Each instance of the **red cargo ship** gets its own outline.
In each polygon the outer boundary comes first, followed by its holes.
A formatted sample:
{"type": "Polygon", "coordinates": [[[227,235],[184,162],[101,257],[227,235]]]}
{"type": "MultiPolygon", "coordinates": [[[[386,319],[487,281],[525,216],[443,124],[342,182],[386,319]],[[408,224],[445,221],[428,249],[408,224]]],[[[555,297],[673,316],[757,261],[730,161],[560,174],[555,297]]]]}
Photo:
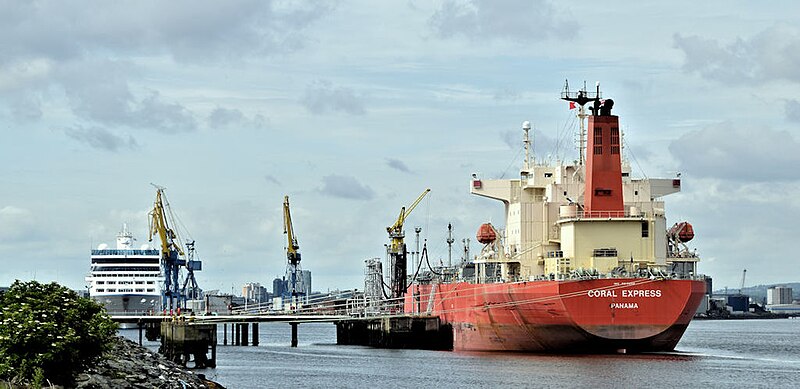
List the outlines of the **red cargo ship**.
{"type": "Polygon", "coordinates": [[[484,180],[473,174],[470,193],[502,201],[505,207],[505,229],[497,229],[489,223],[480,226],[477,237],[484,246],[480,254],[456,267],[432,269],[411,282],[404,297],[405,313],[437,316],[453,328],[453,349],[460,350],[559,352],[642,352],[673,350],[687,327],[705,293],[705,282],[696,272],[697,256],[685,245],[695,235],[690,224],[682,222],[667,230],[662,197],[680,191],[680,179],[631,178],[631,168],[622,157],[622,142],[618,116],[612,115],[613,100],[602,98],[600,91],[570,91],[567,84],[561,97],[577,108],[580,121],[580,159],[570,164],[538,163],[532,154],[528,122],[523,123],[525,159],[518,179],[484,180]],[[584,121],[588,118],[588,137],[584,121]]]}

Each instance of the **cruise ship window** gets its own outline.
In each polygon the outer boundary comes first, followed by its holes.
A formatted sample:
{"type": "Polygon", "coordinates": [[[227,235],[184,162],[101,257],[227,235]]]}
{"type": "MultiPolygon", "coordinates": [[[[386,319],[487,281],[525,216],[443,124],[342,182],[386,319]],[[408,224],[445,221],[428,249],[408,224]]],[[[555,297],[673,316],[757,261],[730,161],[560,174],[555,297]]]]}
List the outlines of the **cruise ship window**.
{"type": "Polygon", "coordinates": [[[103,292],[106,290],[104,289],[98,289],[95,291],[99,292],[103,292]]]}
{"type": "Polygon", "coordinates": [[[649,222],[647,221],[642,221],[641,227],[642,225],[642,231],[641,235],[644,239],[645,238],[649,237],[649,222]]]}

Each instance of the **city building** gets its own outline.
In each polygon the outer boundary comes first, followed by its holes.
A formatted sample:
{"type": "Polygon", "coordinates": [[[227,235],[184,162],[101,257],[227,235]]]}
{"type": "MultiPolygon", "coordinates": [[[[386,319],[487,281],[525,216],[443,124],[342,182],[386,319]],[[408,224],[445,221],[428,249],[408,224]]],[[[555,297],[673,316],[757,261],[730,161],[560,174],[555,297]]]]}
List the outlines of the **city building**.
{"type": "Polygon", "coordinates": [[[286,291],[287,290],[286,285],[286,281],[282,278],[275,278],[273,281],[273,287],[272,296],[278,297],[283,295],[286,291]]]}
{"type": "Polygon", "coordinates": [[[247,301],[259,303],[268,301],[270,297],[268,290],[259,283],[255,282],[244,284],[242,291],[242,295],[247,301]]]}
{"type": "Polygon", "coordinates": [[[793,291],[791,287],[775,286],[777,287],[772,287],[767,290],[767,305],[772,305],[791,304],[793,300],[793,291]]]}

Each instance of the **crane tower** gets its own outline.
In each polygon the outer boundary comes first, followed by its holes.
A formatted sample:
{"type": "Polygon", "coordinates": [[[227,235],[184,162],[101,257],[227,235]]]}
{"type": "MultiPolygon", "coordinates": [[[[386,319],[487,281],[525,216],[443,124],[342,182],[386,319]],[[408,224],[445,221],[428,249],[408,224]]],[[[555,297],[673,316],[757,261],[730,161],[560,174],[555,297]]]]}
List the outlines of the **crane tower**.
{"type": "Polygon", "coordinates": [[[186,244],[191,255],[187,259],[181,246],[180,238],[170,226],[175,224],[171,209],[164,193],[166,188],[154,185],[157,190],[155,203],[149,214],[149,242],[157,235],[161,243],[161,263],[164,275],[164,284],[162,292],[162,308],[171,311],[186,307],[187,298],[199,298],[198,293],[199,289],[194,274],[194,270],[201,271],[201,261],[194,259],[194,241],[186,244]],[[186,268],[187,274],[182,287],[179,282],[180,275],[182,267],[186,268]],[[191,285],[191,289],[187,292],[187,285],[191,285]]]}
{"type": "Polygon", "coordinates": [[[391,297],[392,298],[398,298],[404,296],[407,285],[406,272],[407,274],[407,249],[403,240],[405,236],[403,225],[406,218],[421,201],[431,190],[427,189],[408,207],[402,207],[397,220],[392,226],[387,227],[387,231],[391,240],[391,245],[387,247],[389,258],[391,297]]]}
{"type": "Polygon", "coordinates": [[[288,262],[286,271],[287,287],[286,297],[291,301],[291,306],[295,306],[300,296],[304,296],[303,280],[301,275],[302,271],[300,266],[301,256],[298,243],[297,238],[293,230],[289,204],[289,197],[285,196],[283,207],[284,219],[284,232],[287,238],[287,245],[286,249],[288,262]]]}

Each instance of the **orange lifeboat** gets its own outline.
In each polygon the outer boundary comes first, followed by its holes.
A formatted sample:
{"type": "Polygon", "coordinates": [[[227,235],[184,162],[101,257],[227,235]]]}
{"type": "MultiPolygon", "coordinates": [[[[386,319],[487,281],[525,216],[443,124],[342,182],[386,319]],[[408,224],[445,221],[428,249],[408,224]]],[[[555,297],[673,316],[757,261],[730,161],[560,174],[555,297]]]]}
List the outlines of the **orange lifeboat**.
{"type": "Polygon", "coordinates": [[[496,232],[491,223],[483,223],[479,228],[476,237],[478,241],[483,244],[493,243],[497,238],[496,232]]]}
{"type": "Polygon", "coordinates": [[[681,222],[674,225],[670,230],[670,234],[678,239],[680,242],[685,243],[691,241],[694,237],[694,233],[693,228],[691,224],[687,222],[681,222]]]}

